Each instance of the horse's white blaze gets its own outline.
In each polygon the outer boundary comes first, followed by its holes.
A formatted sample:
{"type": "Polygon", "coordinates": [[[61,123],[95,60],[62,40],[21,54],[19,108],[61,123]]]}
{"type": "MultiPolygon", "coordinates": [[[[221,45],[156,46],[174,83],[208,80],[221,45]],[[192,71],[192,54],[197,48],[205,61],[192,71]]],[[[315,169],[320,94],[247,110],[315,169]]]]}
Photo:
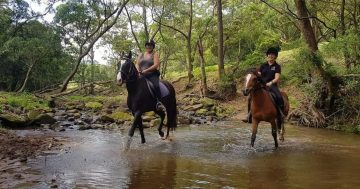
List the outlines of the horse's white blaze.
{"type": "Polygon", "coordinates": [[[121,74],[121,70],[123,65],[126,61],[124,60],[120,60],[120,67],[116,78],[118,82],[119,81],[122,80],[121,74]]]}
{"type": "Polygon", "coordinates": [[[122,80],[121,76],[121,72],[119,71],[116,78],[118,82],[119,81],[122,80]]]}
{"type": "Polygon", "coordinates": [[[246,80],[245,87],[247,87],[249,80],[250,82],[251,74],[249,74],[246,76],[246,80]]]}

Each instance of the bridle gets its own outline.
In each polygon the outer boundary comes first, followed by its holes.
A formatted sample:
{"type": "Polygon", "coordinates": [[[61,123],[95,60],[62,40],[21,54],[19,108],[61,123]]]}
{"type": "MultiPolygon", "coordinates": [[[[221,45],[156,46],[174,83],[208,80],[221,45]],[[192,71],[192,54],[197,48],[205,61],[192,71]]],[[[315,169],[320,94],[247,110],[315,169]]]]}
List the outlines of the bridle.
{"type": "Polygon", "coordinates": [[[257,74],[253,72],[249,73],[253,75],[256,77],[256,81],[252,87],[248,88],[247,87],[244,91],[243,89],[243,94],[246,96],[248,96],[250,93],[255,92],[258,90],[262,89],[266,89],[265,83],[261,77],[257,74]]]}
{"type": "Polygon", "coordinates": [[[132,82],[136,80],[138,78],[135,78],[131,79],[132,75],[133,76],[132,74],[136,68],[135,67],[134,65],[130,65],[132,64],[131,59],[130,59],[126,57],[124,58],[126,62],[123,64],[131,64],[128,66],[130,66],[129,70],[128,70],[126,74],[126,72],[121,70],[121,67],[120,69],[120,73],[126,76],[126,78],[122,81],[128,82],[132,82]]]}

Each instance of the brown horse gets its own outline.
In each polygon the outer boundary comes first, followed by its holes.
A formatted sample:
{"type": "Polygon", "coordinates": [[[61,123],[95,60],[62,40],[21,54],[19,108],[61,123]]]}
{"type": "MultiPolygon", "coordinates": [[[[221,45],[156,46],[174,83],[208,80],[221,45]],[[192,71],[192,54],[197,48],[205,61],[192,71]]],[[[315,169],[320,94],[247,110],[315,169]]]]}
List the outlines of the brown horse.
{"type": "MultiPolygon", "coordinates": [[[[245,90],[243,91],[245,96],[250,95],[250,106],[252,117],[252,128],[251,145],[253,148],[256,137],[258,125],[260,121],[265,121],[270,123],[272,127],[272,135],[274,139],[276,149],[278,147],[277,132],[279,133],[279,140],[282,141],[284,140],[284,133],[285,131],[283,123],[278,123],[277,119],[278,117],[278,112],[270,93],[267,88],[265,83],[258,72],[258,70],[251,70],[247,75],[245,81],[245,90]]],[[[289,105],[288,96],[283,92],[281,92],[283,97],[284,103],[284,113],[283,111],[284,116],[287,116],[289,109],[289,105]]]]}

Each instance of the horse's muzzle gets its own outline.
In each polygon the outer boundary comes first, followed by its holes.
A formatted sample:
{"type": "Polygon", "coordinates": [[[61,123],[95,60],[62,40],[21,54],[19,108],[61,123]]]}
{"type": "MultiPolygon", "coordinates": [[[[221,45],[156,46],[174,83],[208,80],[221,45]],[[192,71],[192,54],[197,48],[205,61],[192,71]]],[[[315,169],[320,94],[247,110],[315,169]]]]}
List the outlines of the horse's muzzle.
{"type": "Polygon", "coordinates": [[[248,96],[250,92],[250,90],[249,89],[245,89],[243,90],[242,91],[244,96],[248,96]]]}
{"type": "Polygon", "coordinates": [[[123,80],[121,79],[119,80],[117,80],[116,83],[117,85],[122,86],[123,82],[123,80]]]}

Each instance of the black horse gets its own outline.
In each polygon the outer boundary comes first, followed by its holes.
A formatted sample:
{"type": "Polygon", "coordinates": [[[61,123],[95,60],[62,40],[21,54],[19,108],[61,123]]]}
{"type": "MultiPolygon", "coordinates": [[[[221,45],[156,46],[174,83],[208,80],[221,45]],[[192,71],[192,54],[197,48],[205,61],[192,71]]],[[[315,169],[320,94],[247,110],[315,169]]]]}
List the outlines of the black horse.
{"type": "Polygon", "coordinates": [[[156,105],[157,101],[151,94],[144,77],[139,77],[139,74],[132,60],[132,54],[130,51],[129,55],[122,60],[119,70],[119,74],[120,78],[116,78],[119,85],[126,83],[126,87],[128,92],[127,104],[132,113],[134,117],[134,121],[129,131],[130,140],[134,133],[137,126],[140,130],[141,138],[141,142],[145,144],[145,139],[143,130],[142,119],[141,117],[143,113],[153,111],[161,117],[161,121],[158,127],[158,131],[161,138],[165,139],[168,138],[170,129],[174,130],[177,126],[177,109],[175,91],[173,87],[169,82],[165,81],[160,81],[169,89],[169,94],[161,99],[160,100],[166,108],[167,122],[167,130],[166,137],[164,138],[164,132],[162,132],[163,123],[165,116],[165,112],[156,110],[156,105]]]}

